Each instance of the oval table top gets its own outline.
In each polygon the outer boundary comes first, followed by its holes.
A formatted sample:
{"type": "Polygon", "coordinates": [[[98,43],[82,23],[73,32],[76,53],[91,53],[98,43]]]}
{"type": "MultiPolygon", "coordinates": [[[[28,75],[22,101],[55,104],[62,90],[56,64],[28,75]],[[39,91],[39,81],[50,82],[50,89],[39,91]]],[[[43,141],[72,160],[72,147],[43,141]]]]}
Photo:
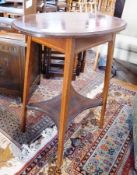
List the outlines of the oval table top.
{"type": "Polygon", "coordinates": [[[25,34],[37,37],[73,37],[71,38],[76,37],[76,38],[81,37],[85,37],[102,34],[114,33],[118,32],[122,30],[126,27],[126,22],[119,18],[109,16],[100,14],[96,14],[80,12],[52,12],[50,13],[43,13],[28,15],[21,17],[17,19],[13,22],[12,27],[20,31],[25,34]]]}

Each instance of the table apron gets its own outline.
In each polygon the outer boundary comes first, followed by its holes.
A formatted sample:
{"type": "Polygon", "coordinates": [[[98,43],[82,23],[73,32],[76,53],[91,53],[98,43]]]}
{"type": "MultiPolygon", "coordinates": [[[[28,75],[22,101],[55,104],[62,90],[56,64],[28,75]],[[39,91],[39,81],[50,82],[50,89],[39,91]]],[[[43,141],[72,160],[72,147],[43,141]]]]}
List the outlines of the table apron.
{"type": "MultiPolygon", "coordinates": [[[[75,44],[75,49],[74,47],[75,54],[76,54],[87,49],[91,48],[104,43],[108,42],[112,40],[113,33],[110,33],[110,34],[94,36],[86,38],[68,38],[74,40],[75,44]]],[[[66,48],[67,38],[44,38],[32,37],[32,41],[34,41],[35,42],[43,45],[56,50],[61,52],[64,53],[66,52],[66,48]]]]}

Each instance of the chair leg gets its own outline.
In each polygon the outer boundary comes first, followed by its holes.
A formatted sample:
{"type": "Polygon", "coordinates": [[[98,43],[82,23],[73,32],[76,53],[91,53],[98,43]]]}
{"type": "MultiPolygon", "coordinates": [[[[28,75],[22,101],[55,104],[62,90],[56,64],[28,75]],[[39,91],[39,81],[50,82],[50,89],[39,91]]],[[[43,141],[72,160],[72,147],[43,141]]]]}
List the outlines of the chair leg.
{"type": "Polygon", "coordinates": [[[81,65],[80,72],[84,72],[85,65],[86,55],[86,51],[87,50],[83,51],[82,56],[81,65]]]}
{"type": "MultiPolygon", "coordinates": [[[[44,48],[44,54],[42,68],[42,73],[44,74],[43,77],[48,78],[50,78],[51,74],[53,74],[53,73],[54,72],[55,75],[56,74],[60,73],[58,69],[57,68],[55,72],[53,71],[51,71],[52,69],[50,68],[55,67],[62,68],[62,64],[59,65],[59,64],[52,63],[51,65],[51,60],[53,59],[52,55],[53,51],[52,49],[45,47],[44,48]]],[[[82,71],[83,73],[84,71],[85,63],[86,51],[82,52],[81,52],[77,54],[74,56],[74,60],[73,75],[72,80],[75,80],[77,75],[78,77],[82,71]]],[[[61,61],[65,60],[63,58],[61,59],[58,57],[55,59],[55,56],[54,58],[55,60],[63,60],[61,61]]],[[[58,53],[55,54],[62,54],[58,52],[58,53]]]]}
{"type": "Polygon", "coordinates": [[[73,73],[72,78],[73,82],[76,78],[77,72],[78,58],[77,54],[75,54],[74,59],[73,73]]]}
{"type": "Polygon", "coordinates": [[[44,75],[46,78],[50,78],[50,71],[49,73],[50,68],[51,56],[51,49],[46,47],[44,49],[44,75]]]}
{"type": "Polygon", "coordinates": [[[77,60],[76,73],[77,76],[79,76],[81,68],[81,64],[82,52],[80,52],[79,54],[78,52],[77,60]]]}
{"type": "Polygon", "coordinates": [[[100,52],[99,51],[99,46],[97,46],[96,49],[96,54],[95,61],[93,66],[93,70],[96,71],[97,66],[99,59],[100,52]]]}

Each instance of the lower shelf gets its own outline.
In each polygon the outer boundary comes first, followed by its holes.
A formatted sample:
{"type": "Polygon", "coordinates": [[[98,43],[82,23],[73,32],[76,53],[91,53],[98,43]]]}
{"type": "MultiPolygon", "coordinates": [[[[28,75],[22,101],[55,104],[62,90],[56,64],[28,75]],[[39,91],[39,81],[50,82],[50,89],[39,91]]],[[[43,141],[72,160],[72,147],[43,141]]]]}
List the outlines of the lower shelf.
{"type": "MultiPolygon", "coordinates": [[[[99,106],[103,105],[102,104],[102,98],[100,97],[94,99],[90,99],[81,95],[76,92],[72,86],[71,87],[70,98],[69,109],[68,120],[68,124],[79,114],[83,111],[87,109],[99,106]]],[[[36,103],[29,103],[31,104],[27,105],[27,109],[35,110],[43,112],[47,114],[55,123],[58,128],[59,124],[59,117],[61,106],[61,95],[55,97],[50,100],[40,102],[36,103]]]]}

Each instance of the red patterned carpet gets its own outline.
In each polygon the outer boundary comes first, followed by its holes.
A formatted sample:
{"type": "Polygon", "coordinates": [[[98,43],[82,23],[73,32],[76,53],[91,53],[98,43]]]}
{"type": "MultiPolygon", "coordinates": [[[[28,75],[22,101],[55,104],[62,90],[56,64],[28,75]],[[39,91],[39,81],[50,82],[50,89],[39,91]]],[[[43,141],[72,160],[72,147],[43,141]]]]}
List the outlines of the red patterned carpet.
{"type": "MultiPolygon", "coordinates": [[[[62,172],[63,175],[94,175],[98,174],[105,175],[109,174],[122,175],[133,175],[134,167],[133,149],[132,140],[132,100],[135,92],[126,89],[114,83],[111,83],[109,98],[106,115],[105,127],[101,131],[98,127],[98,123],[100,108],[93,109],[89,111],[85,112],[77,117],[69,128],[66,134],[65,154],[63,167],[62,172]]],[[[48,169],[55,157],[56,151],[56,145],[57,141],[55,138],[46,148],[41,157],[39,163],[41,162],[40,166],[36,165],[32,170],[31,174],[33,172],[39,174],[48,174],[48,169]],[[51,163],[47,163],[48,160],[51,163]],[[41,171],[40,167],[42,167],[41,171]]]]}
{"type": "MultiPolygon", "coordinates": [[[[137,89],[132,89],[127,86],[123,86],[113,79],[111,82],[108,100],[107,109],[105,119],[105,124],[103,129],[99,129],[98,125],[99,121],[100,111],[101,108],[99,107],[85,111],[76,117],[66,133],[65,149],[64,156],[63,166],[61,171],[63,175],[133,175],[134,171],[133,143],[132,140],[132,108],[133,98],[137,92],[137,89]]],[[[0,136],[3,140],[1,150],[8,151],[8,156],[4,163],[0,162],[0,175],[4,175],[4,171],[6,170],[7,175],[17,174],[26,175],[42,175],[55,174],[53,173],[48,173],[49,167],[54,164],[56,158],[57,138],[56,128],[53,126],[47,130],[46,130],[42,138],[36,140],[34,144],[25,146],[24,145],[20,148],[15,147],[11,141],[9,142],[1,134],[0,136]],[[19,153],[15,154],[17,149],[19,153]]],[[[91,98],[101,92],[104,73],[99,71],[95,72],[90,69],[93,60],[88,59],[84,73],[73,83],[74,87],[82,94],[91,98]]],[[[38,101],[51,98],[60,93],[62,80],[42,80],[41,84],[32,97],[30,101],[38,101]]],[[[8,111],[16,117],[20,117],[21,106],[19,100],[8,97],[0,96],[0,103],[8,111]]],[[[44,117],[45,117],[42,113],[31,111],[29,111],[27,120],[29,125],[33,125],[44,117]]]]}

